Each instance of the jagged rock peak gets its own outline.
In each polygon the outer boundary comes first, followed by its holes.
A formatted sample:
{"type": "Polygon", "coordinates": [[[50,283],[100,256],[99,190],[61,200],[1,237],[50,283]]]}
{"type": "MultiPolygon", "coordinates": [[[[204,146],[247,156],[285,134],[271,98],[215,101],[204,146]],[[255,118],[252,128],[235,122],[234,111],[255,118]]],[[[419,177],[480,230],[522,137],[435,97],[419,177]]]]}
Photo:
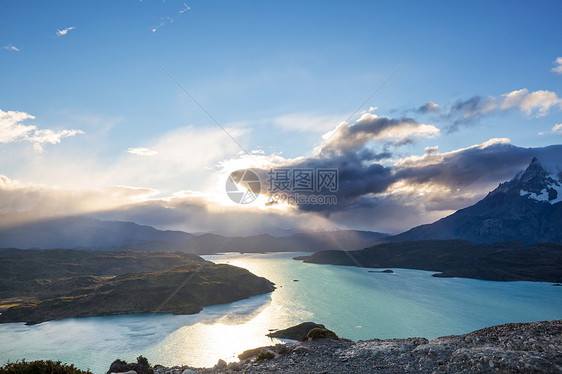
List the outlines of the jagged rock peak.
{"type": "Polygon", "coordinates": [[[562,190],[562,183],[556,179],[544,168],[536,157],[533,157],[532,161],[524,172],[509,186],[512,188],[517,188],[521,196],[534,199],[535,200],[555,203],[561,200],[562,190]]]}

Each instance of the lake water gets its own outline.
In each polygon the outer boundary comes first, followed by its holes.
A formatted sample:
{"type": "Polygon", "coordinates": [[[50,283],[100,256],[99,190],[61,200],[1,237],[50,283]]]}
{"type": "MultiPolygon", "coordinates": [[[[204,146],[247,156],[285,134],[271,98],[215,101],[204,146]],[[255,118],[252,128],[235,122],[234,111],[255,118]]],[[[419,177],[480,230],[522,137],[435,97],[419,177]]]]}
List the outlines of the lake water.
{"type": "Polygon", "coordinates": [[[431,272],[393,268],[394,274],[370,273],[364,268],[308,264],[293,260],[295,253],[274,254],[232,254],[205,257],[213,261],[243,267],[274,282],[277,287],[276,292],[225,305],[206,307],[200,314],[187,316],[159,315],[133,315],[69,319],[27,326],[21,323],[0,325],[0,363],[22,359],[52,359],[73,363],[80,368],[89,368],[96,374],[105,372],[116,358],[131,360],[142,354],[153,364],[211,366],[220,358],[231,362],[244,350],[281,341],[265,337],[268,329],[288,327],[306,321],[322,323],[342,337],[358,339],[423,336],[429,339],[445,335],[460,334],[495,324],[543,320],[562,319],[562,287],[555,287],[548,283],[520,282],[498,282],[452,278],[434,278],[431,272]]]}

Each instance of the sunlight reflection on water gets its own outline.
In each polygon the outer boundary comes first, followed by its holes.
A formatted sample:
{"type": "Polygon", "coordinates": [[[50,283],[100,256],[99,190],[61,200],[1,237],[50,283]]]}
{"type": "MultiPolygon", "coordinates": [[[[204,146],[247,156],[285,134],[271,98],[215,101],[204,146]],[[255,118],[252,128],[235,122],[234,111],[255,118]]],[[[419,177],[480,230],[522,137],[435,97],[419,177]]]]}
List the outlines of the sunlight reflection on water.
{"type": "Polygon", "coordinates": [[[212,256],[206,257],[213,261],[243,267],[274,282],[277,288],[272,294],[258,296],[225,305],[209,306],[197,315],[180,316],[164,315],[131,315],[69,319],[28,326],[21,324],[0,324],[0,363],[18,359],[53,359],[74,363],[81,368],[90,368],[96,373],[104,373],[115,358],[133,360],[142,353],[153,364],[211,366],[220,358],[232,362],[243,350],[281,342],[265,336],[270,328],[284,328],[306,321],[321,322],[344,338],[359,339],[419,336],[430,338],[444,335],[465,333],[483,327],[506,322],[519,322],[562,318],[562,287],[553,287],[548,283],[518,282],[495,282],[466,279],[431,278],[431,272],[394,268],[395,274],[375,273],[376,281],[361,268],[307,264],[292,260],[295,253],[212,256]]]}

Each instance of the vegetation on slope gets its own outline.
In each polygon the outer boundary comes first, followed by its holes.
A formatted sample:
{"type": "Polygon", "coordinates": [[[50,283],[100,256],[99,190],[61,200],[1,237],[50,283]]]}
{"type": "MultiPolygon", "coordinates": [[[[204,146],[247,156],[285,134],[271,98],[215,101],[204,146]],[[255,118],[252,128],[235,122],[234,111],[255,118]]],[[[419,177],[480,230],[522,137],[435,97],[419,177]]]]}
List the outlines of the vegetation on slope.
{"type": "Polygon", "coordinates": [[[199,312],[203,306],[226,303],[273,291],[274,285],[264,278],[258,277],[246,270],[229,265],[212,263],[194,255],[179,253],[122,251],[116,252],[102,252],[71,250],[13,251],[0,251],[0,322],[21,322],[34,323],[63,318],[153,312],[183,314],[191,314],[199,312]]]}
{"type": "Polygon", "coordinates": [[[458,277],[500,281],[531,281],[562,282],[562,245],[550,243],[526,244],[517,242],[489,244],[474,244],[470,242],[461,240],[429,240],[421,241],[390,243],[385,243],[357,251],[322,251],[309,256],[295,258],[309,263],[357,266],[373,268],[405,268],[440,272],[434,275],[438,277],[458,277]]]}

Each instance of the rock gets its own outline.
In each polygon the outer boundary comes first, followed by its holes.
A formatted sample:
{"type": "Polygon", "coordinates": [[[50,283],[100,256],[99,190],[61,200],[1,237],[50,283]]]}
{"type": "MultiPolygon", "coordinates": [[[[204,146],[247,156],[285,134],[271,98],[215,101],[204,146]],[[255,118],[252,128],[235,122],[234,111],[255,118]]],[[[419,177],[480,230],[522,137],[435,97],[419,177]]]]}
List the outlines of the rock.
{"type": "Polygon", "coordinates": [[[215,366],[215,368],[220,369],[226,368],[227,364],[224,360],[221,359],[220,358],[215,366]]]}
{"type": "Polygon", "coordinates": [[[196,372],[190,369],[186,369],[181,373],[184,374],[196,374],[196,372]]]}
{"type": "Polygon", "coordinates": [[[273,350],[275,346],[269,346],[265,347],[261,347],[248,350],[247,350],[242,353],[238,355],[239,360],[241,361],[245,361],[257,356],[263,349],[269,349],[273,350]]]}
{"type": "Polygon", "coordinates": [[[306,347],[302,346],[298,346],[291,352],[294,354],[305,354],[309,352],[311,350],[306,347]]]}
{"type": "Polygon", "coordinates": [[[154,370],[150,366],[148,360],[142,356],[138,356],[137,359],[137,363],[128,363],[122,360],[117,359],[111,364],[107,374],[115,373],[141,374],[154,374],[154,370]]]}
{"type": "Polygon", "coordinates": [[[306,339],[310,340],[323,339],[328,339],[339,340],[338,336],[332,331],[325,328],[314,328],[307,333],[306,339]]]}
{"type": "Polygon", "coordinates": [[[107,374],[116,373],[125,372],[129,370],[128,364],[126,362],[119,359],[116,359],[110,366],[109,370],[108,370],[107,374]]]}
{"type": "MultiPolygon", "coordinates": [[[[215,367],[194,369],[195,372],[212,374],[237,372],[241,371],[248,374],[287,373],[377,373],[385,374],[410,373],[428,374],[433,373],[473,373],[477,372],[490,373],[535,373],[540,372],[561,373],[562,361],[562,320],[529,323],[515,323],[489,327],[463,335],[439,337],[430,341],[424,338],[419,338],[354,341],[327,339],[322,338],[298,343],[279,344],[247,351],[241,356],[246,355],[247,359],[240,363],[232,363],[219,368],[220,361],[215,367]],[[505,348],[512,345],[512,349],[505,348]]],[[[175,368],[163,368],[171,373],[175,368]]],[[[324,330],[321,335],[327,335],[324,330]]]]}
{"type": "Polygon", "coordinates": [[[110,374],[137,374],[137,372],[133,370],[129,370],[131,371],[121,372],[113,372],[110,374]]]}
{"type": "Polygon", "coordinates": [[[241,363],[237,362],[233,362],[228,365],[228,369],[232,370],[233,371],[241,371],[242,369],[243,368],[241,363]]]}
{"type": "Polygon", "coordinates": [[[280,330],[267,334],[268,337],[272,337],[276,338],[296,340],[301,340],[306,337],[310,330],[317,328],[325,328],[325,325],[319,324],[312,322],[305,322],[298,325],[290,327],[286,329],[280,330]]]}

